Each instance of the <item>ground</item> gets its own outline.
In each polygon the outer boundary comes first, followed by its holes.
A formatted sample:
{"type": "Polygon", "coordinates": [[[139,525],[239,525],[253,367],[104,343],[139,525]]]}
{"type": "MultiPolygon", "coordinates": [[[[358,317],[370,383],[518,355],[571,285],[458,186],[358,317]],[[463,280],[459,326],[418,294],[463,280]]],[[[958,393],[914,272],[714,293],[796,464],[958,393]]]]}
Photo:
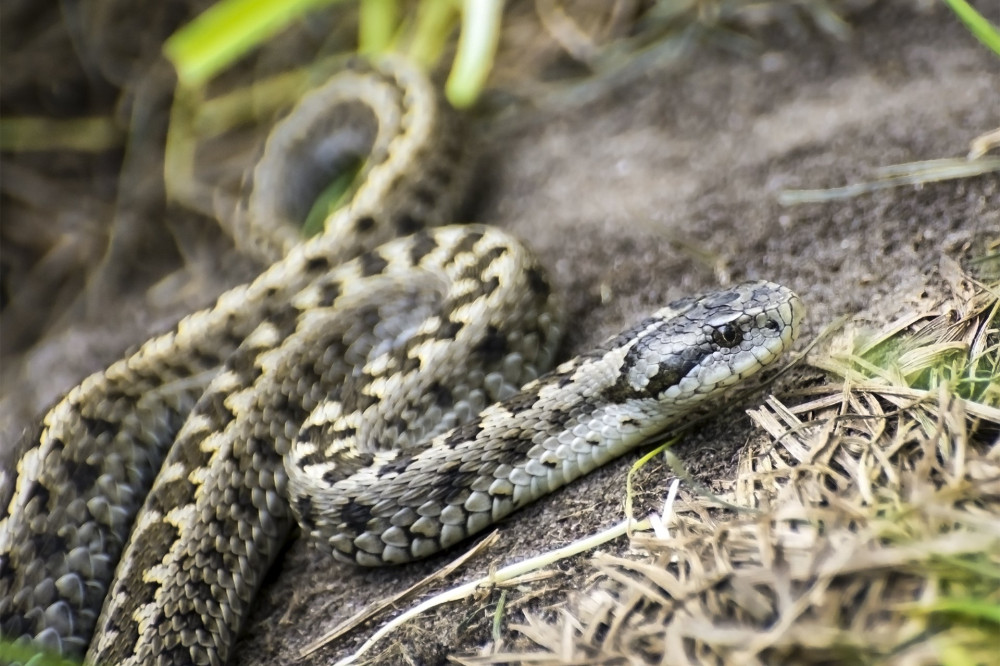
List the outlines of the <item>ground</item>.
{"type": "MultiPolygon", "coordinates": [[[[760,34],[760,51],[749,55],[701,47],[691,59],[648,67],[640,74],[581,103],[568,96],[476,120],[472,128],[481,148],[476,191],[468,215],[516,232],[538,255],[565,296],[571,325],[562,356],[576,354],[670,300],[746,279],[769,279],[794,288],[809,308],[800,348],[841,316],[875,328],[945,294],[938,268],[943,256],[965,262],[1000,241],[1000,178],[996,175],[892,189],[833,202],[783,206],[777,200],[782,190],[837,187],[874,178],[874,169],[891,164],[964,155],[971,139],[998,126],[1000,59],[977,43],[944,7],[885,1],[850,15],[851,33],[844,42],[817,33],[765,28],[760,34]]],[[[325,559],[301,539],[288,546],[265,584],[232,663],[279,664],[292,662],[302,646],[366,606],[410,585],[456,556],[453,551],[414,566],[364,571],[325,559]]],[[[456,584],[622,521],[625,475],[635,457],[625,457],[516,514],[500,526],[498,544],[460,571],[456,584]]],[[[56,337],[14,377],[5,370],[4,401],[49,381],[38,399],[59,394],[86,372],[98,368],[163,324],[164,315],[132,318],[128,340],[93,335],[93,322],[56,337]],[[71,362],[77,376],[60,369],[85,349],[87,360],[71,362]]],[[[490,642],[498,592],[429,613],[377,649],[379,663],[442,664],[449,653],[473,653],[490,642]]],[[[733,476],[735,456],[752,431],[745,405],[732,406],[673,449],[696,479],[714,489],[733,476]]],[[[536,611],[561,602],[591,573],[585,556],[562,563],[554,588],[524,604],[536,611]]],[[[640,499],[648,508],[661,502],[673,472],[655,463],[639,474],[640,499]]],[[[377,625],[369,625],[323,649],[303,663],[331,664],[358,646],[377,625]]],[[[769,389],[780,396],[816,379],[816,370],[798,369],[769,389]]],[[[508,610],[499,627],[507,645],[518,638],[504,628],[519,621],[518,596],[526,590],[508,591],[508,610]]],[[[227,285],[247,269],[241,265],[218,280],[227,285]]],[[[626,538],[604,548],[617,554],[629,550],[626,538]]]]}

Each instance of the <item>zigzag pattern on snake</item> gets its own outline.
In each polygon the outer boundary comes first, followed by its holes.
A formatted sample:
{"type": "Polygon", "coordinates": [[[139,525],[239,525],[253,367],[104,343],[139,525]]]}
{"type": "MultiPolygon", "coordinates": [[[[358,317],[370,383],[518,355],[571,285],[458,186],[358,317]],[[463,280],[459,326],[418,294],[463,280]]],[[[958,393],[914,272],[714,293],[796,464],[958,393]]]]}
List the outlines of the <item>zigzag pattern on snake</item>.
{"type": "Polygon", "coordinates": [[[84,380],[49,411],[17,462],[17,482],[0,488],[0,640],[20,639],[59,652],[102,664],[225,664],[260,581],[295,522],[336,558],[364,565],[402,563],[449,547],[526,504],[639,445],[697,405],[773,361],[795,339],[803,308],[793,293],[773,283],[757,282],[669,305],[596,349],[547,373],[563,328],[558,303],[539,264],[520,243],[499,229],[477,226],[433,227],[449,218],[464,179],[457,122],[422,75],[393,60],[371,67],[358,65],[308,95],[273,131],[255,171],[245,209],[237,217],[237,236],[270,267],[252,282],[223,294],[213,308],[191,315],[123,360],[84,380]],[[367,157],[358,189],[347,206],[329,215],[321,236],[302,242],[297,229],[319,191],[356,154],[367,157]]]}

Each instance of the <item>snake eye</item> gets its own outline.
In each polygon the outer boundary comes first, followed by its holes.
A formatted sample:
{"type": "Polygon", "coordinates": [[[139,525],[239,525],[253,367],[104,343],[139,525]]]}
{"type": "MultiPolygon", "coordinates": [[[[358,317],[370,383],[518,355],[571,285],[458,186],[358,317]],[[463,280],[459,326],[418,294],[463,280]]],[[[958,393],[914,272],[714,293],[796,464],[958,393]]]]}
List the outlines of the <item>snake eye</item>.
{"type": "Polygon", "coordinates": [[[731,348],[739,344],[743,338],[742,332],[737,328],[729,324],[724,324],[713,329],[712,337],[714,343],[724,348],[731,348]]]}

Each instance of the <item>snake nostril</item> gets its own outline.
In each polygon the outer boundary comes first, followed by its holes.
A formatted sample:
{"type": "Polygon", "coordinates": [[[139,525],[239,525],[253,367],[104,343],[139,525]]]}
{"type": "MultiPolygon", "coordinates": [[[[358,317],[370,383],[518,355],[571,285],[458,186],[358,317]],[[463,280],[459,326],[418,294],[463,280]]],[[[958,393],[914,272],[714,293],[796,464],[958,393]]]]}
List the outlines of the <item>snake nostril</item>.
{"type": "Polygon", "coordinates": [[[779,322],[773,319],[768,319],[764,324],[764,328],[768,330],[775,331],[779,330],[779,322]]]}

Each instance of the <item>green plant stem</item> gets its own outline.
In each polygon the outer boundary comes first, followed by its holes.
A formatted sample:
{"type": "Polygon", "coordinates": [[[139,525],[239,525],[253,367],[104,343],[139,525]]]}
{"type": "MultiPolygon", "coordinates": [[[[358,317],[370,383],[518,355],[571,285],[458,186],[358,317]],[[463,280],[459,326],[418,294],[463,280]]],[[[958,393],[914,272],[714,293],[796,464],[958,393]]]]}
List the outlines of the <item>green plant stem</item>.
{"type": "Polygon", "coordinates": [[[124,133],[118,128],[110,117],[100,116],[96,117],[61,120],[48,118],[28,117],[11,117],[0,120],[0,150],[15,152],[33,151],[68,150],[86,152],[100,152],[121,146],[124,141],[124,133]]]}
{"type": "Polygon", "coordinates": [[[467,108],[475,102],[492,67],[494,56],[499,39],[503,8],[503,0],[464,0],[462,7],[462,27],[454,64],[445,87],[447,99],[457,108],[467,108]]]}
{"type": "Polygon", "coordinates": [[[389,50],[399,21],[400,11],[398,0],[361,0],[359,7],[359,37],[358,52],[364,54],[380,53],[389,50]]]}
{"type": "Polygon", "coordinates": [[[426,68],[432,67],[440,57],[449,36],[457,22],[459,14],[459,6],[456,0],[435,0],[431,2],[423,2],[417,8],[415,26],[412,39],[408,51],[408,55],[413,61],[426,68]]]}
{"type": "Polygon", "coordinates": [[[945,0],[946,4],[951,8],[978,40],[998,55],[1000,55],[1000,32],[965,0],[945,0]]]}
{"type": "Polygon", "coordinates": [[[284,0],[277,2],[270,0],[221,0],[168,38],[164,45],[164,53],[176,68],[179,80],[183,86],[194,87],[202,85],[250,50],[270,38],[311,9],[343,0],[284,0]]]}

